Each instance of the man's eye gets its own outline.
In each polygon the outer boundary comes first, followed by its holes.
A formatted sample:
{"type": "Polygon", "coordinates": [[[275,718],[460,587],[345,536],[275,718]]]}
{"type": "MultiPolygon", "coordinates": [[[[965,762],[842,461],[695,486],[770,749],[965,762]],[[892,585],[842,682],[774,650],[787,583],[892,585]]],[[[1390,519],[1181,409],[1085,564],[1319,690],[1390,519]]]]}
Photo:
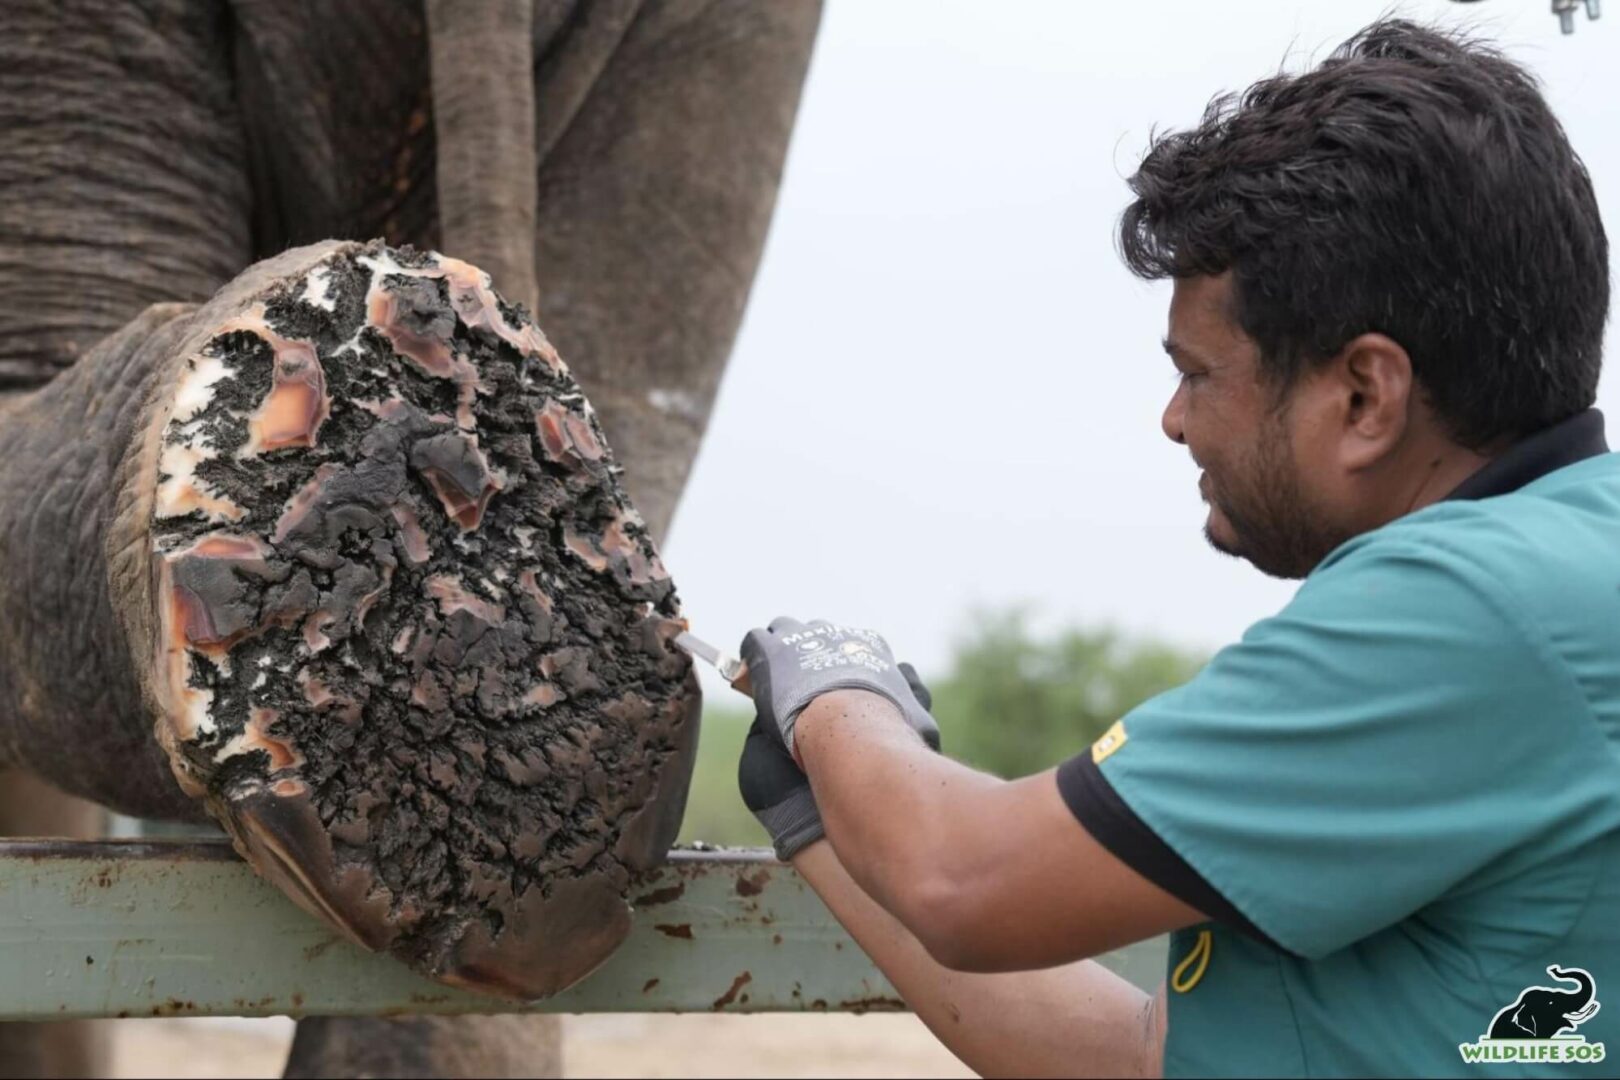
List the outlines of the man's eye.
{"type": "Polygon", "coordinates": [[[1203,378],[1207,373],[1203,372],[1190,372],[1177,369],[1175,372],[1175,378],[1178,384],[1191,383],[1203,378]]]}

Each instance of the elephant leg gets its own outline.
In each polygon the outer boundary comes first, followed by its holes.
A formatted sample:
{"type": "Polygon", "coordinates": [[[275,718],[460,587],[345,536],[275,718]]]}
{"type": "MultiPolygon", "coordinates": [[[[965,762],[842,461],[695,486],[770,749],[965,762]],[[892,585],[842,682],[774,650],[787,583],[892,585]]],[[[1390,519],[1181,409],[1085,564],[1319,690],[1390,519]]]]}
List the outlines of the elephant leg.
{"type": "Polygon", "coordinates": [[[524,31],[533,24],[534,0],[486,0],[474,6],[453,0],[426,0],[434,98],[434,126],[437,139],[438,216],[444,249],[484,267],[504,294],[532,310],[535,304],[534,249],[536,159],[534,145],[533,54],[531,36],[524,31]]]}
{"type": "Polygon", "coordinates": [[[0,182],[0,279],[7,302],[0,306],[0,396],[46,383],[97,341],[156,301],[203,301],[249,262],[249,197],[244,148],[230,70],[228,20],[219,6],[192,0],[11,0],[5,8],[5,32],[0,37],[0,182]]]}
{"type": "Polygon", "coordinates": [[[87,755],[109,771],[89,793],[137,815],[197,799],[260,873],[344,934],[448,983],[526,999],[556,992],[591,971],[627,934],[629,875],[662,860],[684,799],[699,701],[689,659],[668,641],[680,627],[674,589],[618,480],[619,470],[579,389],[543,335],[464,262],[373,245],[333,243],[293,250],[249,269],[202,307],[155,307],[42,389],[0,410],[0,726],[11,760],[61,784],[83,783],[87,755]]]}
{"type": "MultiPolygon", "coordinates": [[[[0,1023],[0,1078],[83,1077],[107,1075],[110,1058],[104,1021],[58,1021],[45,1023],[0,1023]]],[[[0,769],[0,835],[86,839],[104,835],[106,814],[99,806],[66,795],[30,775],[0,769]]]]}
{"type": "MultiPolygon", "coordinates": [[[[241,133],[230,73],[228,22],[215,6],[180,0],[102,3],[85,0],[20,0],[7,6],[7,32],[0,41],[0,180],[0,281],[8,301],[0,307],[0,413],[13,441],[29,426],[37,440],[27,461],[8,461],[11,488],[39,487],[59,461],[85,476],[106,477],[95,434],[127,433],[145,384],[139,374],[103,370],[95,380],[79,380],[80,414],[51,430],[18,419],[33,410],[37,389],[67,371],[98,340],[127,324],[138,337],[149,334],[173,313],[147,307],[160,301],[205,299],[247,263],[249,197],[241,133]]],[[[9,565],[0,596],[32,598],[10,606],[26,621],[0,627],[0,691],[27,704],[0,720],[0,766],[50,759],[49,778],[66,791],[97,801],[117,800],[133,774],[153,775],[163,758],[127,713],[133,677],[112,611],[83,580],[91,568],[59,568],[56,581],[22,583],[9,565]],[[31,726],[48,694],[57,697],[52,709],[83,709],[81,741],[66,741],[31,726]],[[21,682],[27,672],[75,667],[106,678],[53,684],[21,682]],[[39,668],[41,654],[60,645],[73,651],[39,668]],[[59,621],[69,616],[92,621],[69,635],[59,621]]],[[[76,506],[43,509],[29,525],[32,546],[70,548],[87,530],[76,506]]],[[[187,818],[199,813],[168,784],[145,805],[187,818]]]]}
{"type": "Polygon", "coordinates": [[[106,541],[121,493],[132,489],[121,471],[161,380],[168,352],[179,346],[192,306],[174,303],[149,307],[38,391],[0,398],[0,561],[8,570],[0,579],[0,763],[32,772],[69,793],[135,816],[204,821],[203,807],[176,786],[141,695],[139,675],[114,598],[106,541]]]}
{"type": "Polygon", "coordinates": [[[291,1080],[377,1076],[413,1078],[442,1077],[554,1077],[563,1075],[559,1019],[541,1015],[461,1016],[392,1018],[313,1018],[300,1021],[283,1076],[291,1080]]]}
{"type": "Polygon", "coordinates": [[[698,5],[677,0],[609,0],[603,3],[542,5],[537,10],[535,96],[539,169],[535,255],[540,317],[601,413],[605,430],[626,467],[626,484],[656,538],[665,534],[695,457],[762,251],[820,13],[820,0],[726,0],[698,5]]]}

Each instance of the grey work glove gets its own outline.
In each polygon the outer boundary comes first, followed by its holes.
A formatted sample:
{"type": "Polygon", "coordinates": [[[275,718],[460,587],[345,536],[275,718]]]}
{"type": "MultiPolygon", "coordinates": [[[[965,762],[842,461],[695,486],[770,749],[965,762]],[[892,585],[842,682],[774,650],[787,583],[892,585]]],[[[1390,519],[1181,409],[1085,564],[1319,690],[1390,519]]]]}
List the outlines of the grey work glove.
{"type": "Polygon", "coordinates": [[[738,769],[739,789],[744,802],[769,835],[778,858],[787,863],[802,849],[824,837],[824,829],[809,781],[779,741],[768,732],[757,715],[746,738],[738,769]]]}
{"type": "MultiPolygon", "coordinates": [[[[809,781],[777,738],[769,732],[761,717],[756,716],[745,741],[738,768],[739,789],[744,802],[769,835],[778,858],[789,862],[797,853],[824,836],[824,829],[809,781]]],[[[926,708],[931,706],[931,695],[909,664],[900,664],[912,694],[926,708]]]]}
{"type": "Polygon", "coordinates": [[[765,629],[752,629],[743,640],[739,653],[747,666],[752,695],[765,730],[776,734],[790,754],[794,754],[794,728],[799,714],[817,696],[838,689],[861,689],[881,695],[894,703],[909,724],[933,750],[940,747],[939,727],[910,685],[916,674],[906,665],[897,665],[886,641],[873,631],[817,620],[805,624],[789,617],[778,617],[765,629]]]}

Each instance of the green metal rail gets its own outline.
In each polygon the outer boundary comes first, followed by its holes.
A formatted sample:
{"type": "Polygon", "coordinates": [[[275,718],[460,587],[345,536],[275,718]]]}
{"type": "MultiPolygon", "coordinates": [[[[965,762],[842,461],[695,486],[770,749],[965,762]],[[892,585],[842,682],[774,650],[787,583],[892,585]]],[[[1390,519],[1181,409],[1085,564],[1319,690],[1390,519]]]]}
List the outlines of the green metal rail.
{"type": "MultiPolygon", "coordinates": [[[[255,876],[223,841],[102,841],[0,840],[0,1020],[94,1017],[518,1012],[513,1003],[448,988],[416,976],[396,961],[352,946],[255,876]]],[[[632,935],[601,969],[567,992],[526,1008],[549,1012],[900,1010],[905,1005],[795,872],[761,851],[675,851],[668,865],[641,878],[630,892],[635,912],[632,935]]],[[[1102,961],[1140,986],[1155,986],[1164,976],[1164,944],[1157,940],[1111,954],[1102,961]]]]}

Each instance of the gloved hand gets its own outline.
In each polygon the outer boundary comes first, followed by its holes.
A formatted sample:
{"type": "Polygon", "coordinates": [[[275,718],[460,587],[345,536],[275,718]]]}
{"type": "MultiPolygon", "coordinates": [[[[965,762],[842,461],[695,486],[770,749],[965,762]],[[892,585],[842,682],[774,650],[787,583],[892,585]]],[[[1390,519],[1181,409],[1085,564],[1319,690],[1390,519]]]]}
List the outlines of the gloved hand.
{"type": "Polygon", "coordinates": [[[787,863],[801,850],[824,836],[824,829],[809,781],[777,739],[768,732],[757,715],[746,738],[738,769],[739,789],[744,802],[769,835],[778,858],[787,863]]]}
{"type": "Polygon", "coordinates": [[[800,713],[817,695],[840,689],[860,689],[879,694],[894,703],[910,725],[933,750],[940,746],[938,725],[910,687],[916,673],[906,665],[897,665],[888,644],[875,632],[817,619],[806,625],[788,617],[778,617],[765,629],[751,629],[742,642],[740,654],[747,667],[752,695],[766,732],[775,732],[788,752],[794,755],[794,727],[800,713]]]}
{"type": "MultiPolygon", "coordinates": [[[[768,730],[761,717],[756,716],[745,741],[738,769],[739,788],[744,802],[769,835],[778,858],[787,863],[802,849],[824,837],[824,829],[809,781],[780,742],[768,730]]],[[[913,695],[925,708],[931,706],[931,695],[909,664],[899,664],[913,695]]],[[[935,746],[937,750],[938,732],[935,728],[935,746]]]]}

